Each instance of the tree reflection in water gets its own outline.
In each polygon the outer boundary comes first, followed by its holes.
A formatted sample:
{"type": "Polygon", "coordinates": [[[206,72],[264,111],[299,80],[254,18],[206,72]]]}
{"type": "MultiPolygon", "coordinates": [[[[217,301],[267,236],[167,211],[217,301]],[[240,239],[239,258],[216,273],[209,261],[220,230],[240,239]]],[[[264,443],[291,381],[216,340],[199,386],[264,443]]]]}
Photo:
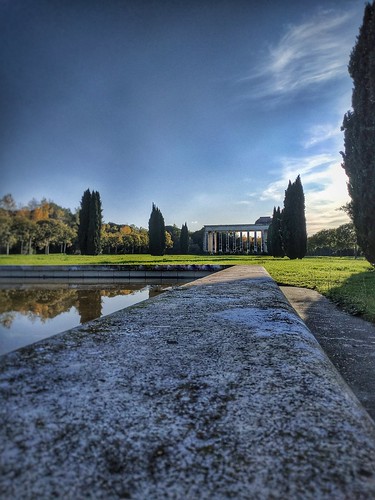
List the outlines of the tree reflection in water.
{"type": "Polygon", "coordinates": [[[140,289],[145,288],[144,284],[141,285],[128,285],[127,289],[111,288],[102,289],[85,287],[79,288],[17,288],[0,290],[0,324],[6,328],[10,328],[15,318],[15,313],[19,313],[26,317],[31,321],[38,319],[43,323],[58,316],[63,313],[70,311],[73,307],[78,311],[81,323],[87,322],[102,316],[102,297],[115,297],[133,294],[140,289]]]}
{"type": "Polygon", "coordinates": [[[102,310],[102,296],[100,290],[78,290],[77,292],[78,296],[77,309],[80,315],[80,322],[83,323],[90,321],[101,316],[102,310]]]}
{"type": "Polygon", "coordinates": [[[127,283],[120,288],[116,284],[82,285],[64,283],[59,285],[12,285],[1,285],[0,292],[0,355],[41,340],[57,333],[73,328],[79,324],[83,323],[124,308],[146,299],[159,293],[165,288],[173,284],[153,285],[148,285],[144,283],[131,284],[127,283]]]}

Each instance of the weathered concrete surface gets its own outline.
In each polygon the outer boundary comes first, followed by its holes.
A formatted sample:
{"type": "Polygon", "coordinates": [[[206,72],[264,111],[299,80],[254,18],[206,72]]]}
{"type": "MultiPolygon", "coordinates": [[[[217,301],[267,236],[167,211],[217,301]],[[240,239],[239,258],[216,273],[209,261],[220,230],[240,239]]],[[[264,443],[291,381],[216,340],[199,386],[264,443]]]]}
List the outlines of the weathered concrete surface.
{"type": "Polygon", "coordinates": [[[295,287],[280,287],[283,293],[314,335],[330,359],[373,419],[375,420],[375,324],[370,323],[358,317],[353,316],[341,310],[334,304],[316,291],[295,287]]]}
{"type": "Polygon", "coordinates": [[[271,278],[260,267],[234,267],[163,294],[158,297],[3,357],[1,361],[0,441],[1,445],[0,498],[128,498],[304,498],[373,498],[375,494],[375,431],[374,424],[271,278]]]}

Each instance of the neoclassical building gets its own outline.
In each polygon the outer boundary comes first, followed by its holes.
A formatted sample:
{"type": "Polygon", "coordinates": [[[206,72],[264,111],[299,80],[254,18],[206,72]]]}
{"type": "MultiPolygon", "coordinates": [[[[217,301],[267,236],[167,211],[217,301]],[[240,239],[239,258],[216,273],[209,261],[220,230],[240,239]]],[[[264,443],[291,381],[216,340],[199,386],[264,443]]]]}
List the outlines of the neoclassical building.
{"type": "Polygon", "coordinates": [[[272,220],[272,217],[260,217],[254,224],[212,225],[204,225],[204,238],[203,247],[204,251],[211,254],[226,253],[267,253],[267,241],[268,229],[272,220]]]}

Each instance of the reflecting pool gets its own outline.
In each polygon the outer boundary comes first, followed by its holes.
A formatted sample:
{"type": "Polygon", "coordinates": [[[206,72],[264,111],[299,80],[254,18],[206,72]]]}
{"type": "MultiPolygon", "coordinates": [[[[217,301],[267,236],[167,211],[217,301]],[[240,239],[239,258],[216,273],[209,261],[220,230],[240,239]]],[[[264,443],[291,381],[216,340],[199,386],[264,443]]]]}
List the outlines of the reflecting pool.
{"type": "Polygon", "coordinates": [[[170,285],[151,285],[143,283],[131,284],[127,283],[123,285],[77,285],[73,284],[55,285],[15,285],[11,287],[0,289],[0,355],[30,344],[58,333],[142,301],[158,293],[170,285]]]}

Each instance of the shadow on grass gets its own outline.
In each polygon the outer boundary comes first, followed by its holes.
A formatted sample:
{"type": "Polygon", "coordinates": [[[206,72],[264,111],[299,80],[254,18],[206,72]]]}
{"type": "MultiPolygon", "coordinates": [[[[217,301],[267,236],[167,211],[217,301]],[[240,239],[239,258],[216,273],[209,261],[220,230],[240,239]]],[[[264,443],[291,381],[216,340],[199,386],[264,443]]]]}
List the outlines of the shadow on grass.
{"type": "Polygon", "coordinates": [[[355,316],[360,316],[369,321],[375,322],[375,269],[370,270],[358,273],[351,276],[344,282],[336,286],[333,283],[328,292],[327,297],[344,310],[355,316]]]}

